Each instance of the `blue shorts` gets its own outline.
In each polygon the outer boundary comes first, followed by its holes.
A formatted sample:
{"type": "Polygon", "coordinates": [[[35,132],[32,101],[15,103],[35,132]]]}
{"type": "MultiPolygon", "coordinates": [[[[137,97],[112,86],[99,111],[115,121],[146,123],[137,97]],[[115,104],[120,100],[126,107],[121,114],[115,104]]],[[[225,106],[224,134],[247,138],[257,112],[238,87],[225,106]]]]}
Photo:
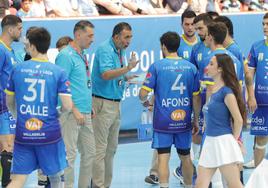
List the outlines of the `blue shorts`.
{"type": "Polygon", "coordinates": [[[253,115],[252,113],[251,122],[250,133],[251,135],[260,136],[268,136],[268,107],[266,106],[258,106],[258,107],[254,113],[253,115]]]}
{"type": "Polygon", "coordinates": [[[40,168],[46,176],[47,175],[53,175],[63,170],[67,167],[67,162],[66,157],[65,146],[63,142],[63,140],[61,140],[57,142],[52,144],[40,145],[25,145],[16,143],[14,144],[14,148],[12,168],[11,170],[12,174],[29,174],[33,172],[35,170],[40,168]]]}
{"type": "Polygon", "coordinates": [[[6,111],[8,112],[5,112],[1,114],[0,115],[0,135],[2,135],[15,134],[16,126],[16,121],[13,117],[10,112],[6,111]]]}
{"type": "Polygon", "coordinates": [[[190,130],[185,132],[179,133],[168,133],[158,132],[154,131],[153,134],[152,148],[157,149],[162,148],[166,148],[170,147],[174,144],[177,149],[190,149],[191,147],[192,135],[192,131],[190,130]]]}

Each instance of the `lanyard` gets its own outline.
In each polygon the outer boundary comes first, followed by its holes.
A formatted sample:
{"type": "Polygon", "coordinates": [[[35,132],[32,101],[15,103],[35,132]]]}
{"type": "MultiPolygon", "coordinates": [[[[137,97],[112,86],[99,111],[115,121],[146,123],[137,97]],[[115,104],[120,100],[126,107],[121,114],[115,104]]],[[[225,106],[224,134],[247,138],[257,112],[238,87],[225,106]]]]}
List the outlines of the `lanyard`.
{"type": "Polygon", "coordinates": [[[118,50],[118,54],[117,52],[120,62],[121,69],[123,66],[123,58],[121,54],[121,50],[118,50]]]}
{"type": "Polygon", "coordinates": [[[76,52],[81,58],[84,62],[86,67],[86,69],[87,77],[90,78],[90,76],[89,63],[86,57],[86,55],[82,55],[74,44],[75,43],[71,42],[70,45],[76,52]]]}

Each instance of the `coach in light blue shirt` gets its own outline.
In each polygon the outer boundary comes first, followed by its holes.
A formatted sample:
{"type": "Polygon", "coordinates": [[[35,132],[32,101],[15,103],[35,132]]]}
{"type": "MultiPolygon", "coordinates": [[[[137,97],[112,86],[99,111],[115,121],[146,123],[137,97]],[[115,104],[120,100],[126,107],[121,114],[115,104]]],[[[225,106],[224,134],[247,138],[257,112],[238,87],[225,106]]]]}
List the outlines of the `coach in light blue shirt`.
{"type": "Polygon", "coordinates": [[[113,99],[120,100],[123,96],[123,92],[125,87],[125,83],[124,74],[119,75],[119,76],[112,79],[107,80],[102,77],[102,74],[106,72],[114,69],[118,69],[122,68],[127,72],[129,71],[127,67],[126,66],[125,58],[126,52],[125,54],[125,49],[122,49],[118,50],[115,45],[113,38],[110,38],[104,42],[98,47],[94,61],[94,64],[92,74],[92,79],[94,84],[92,90],[93,88],[93,94],[99,96],[101,96],[108,99],[113,99]]]}
{"type": "Polygon", "coordinates": [[[94,35],[94,27],[92,23],[85,20],[81,20],[75,24],[74,31],[74,39],[67,47],[60,51],[56,59],[56,64],[63,68],[67,73],[70,84],[73,103],[72,113],[65,112],[61,115],[62,133],[66,147],[68,166],[64,172],[65,184],[65,188],[82,187],[89,187],[91,182],[93,161],[95,156],[95,142],[91,118],[92,96],[91,90],[92,92],[91,78],[88,60],[85,55],[84,50],[88,49],[93,41],[94,35]],[[78,150],[80,152],[81,162],[78,185],[74,185],[74,164],[78,150]]]}
{"type": "Polygon", "coordinates": [[[112,174],[113,158],[117,147],[120,122],[120,100],[122,99],[125,86],[125,80],[131,77],[127,77],[124,75],[137,65],[138,61],[137,62],[135,56],[133,53],[127,66],[125,60],[125,49],[129,46],[132,36],[132,31],[131,27],[128,23],[122,22],[114,26],[112,37],[108,40],[102,43],[97,49],[92,72],[92,85],[93,99],[92,97],[93,108],[96,113],[96,116],[93,120],[93,126],[95,138],[96,150],[96,155],[93,168],[93,179],[94,187],[110,187],[112,179],[112,174]]]}

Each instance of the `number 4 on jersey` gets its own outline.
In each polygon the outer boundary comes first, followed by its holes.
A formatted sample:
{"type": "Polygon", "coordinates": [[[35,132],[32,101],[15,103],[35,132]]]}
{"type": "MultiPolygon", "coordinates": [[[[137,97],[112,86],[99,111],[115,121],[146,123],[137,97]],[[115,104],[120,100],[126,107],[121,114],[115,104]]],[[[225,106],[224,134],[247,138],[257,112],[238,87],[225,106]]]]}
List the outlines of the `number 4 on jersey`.
{"type": "Polygon", "coordinates": [[[182,76],[182,74],[178,74],[177,78],[176,79],[171,88],[172,91],[180,90],[180,92],[181,96],[184,92],[185,89],[186,91],[186,88],[183,82],[179,82],[182,76]]]}

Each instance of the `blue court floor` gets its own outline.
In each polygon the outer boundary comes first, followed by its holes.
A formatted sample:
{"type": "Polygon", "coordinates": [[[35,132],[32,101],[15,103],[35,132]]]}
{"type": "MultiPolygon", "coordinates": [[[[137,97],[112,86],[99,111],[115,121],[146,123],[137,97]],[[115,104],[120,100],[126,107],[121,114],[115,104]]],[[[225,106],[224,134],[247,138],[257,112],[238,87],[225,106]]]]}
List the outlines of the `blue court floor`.
{"type": "MultiPolygon", "coordinates": [[[[128,142],[119,144],[117,152],[115,157],[114,168],[114,176],[111,188],[156,188],[159,186],[153,186],[144,182],[145,177],[148,173],[150,167],[153,150],[151,148],[151,142],[134,142],[130,141],[131,143],[128,142]]],[[[177,179],[172,174],[173,170],[178,166],[180,162],[176,154],[174,149],[170,160],[170,188],[178,188],[182,187],[177,179]]],[[[253,136],[250,136],[248,132],[244,132],[243,139],[247,149],[247,153],[245,157],[246,162],[250,160],[252,156],[253,136]]],[[[37,188],[37,176],[35,171],[29,177],[25,186],[25,188],[37,188]]],[[[246,183],[252,171],[253,170],[248,170],[244,169],[244,180],[246,183]]],[[[79,163],[78,159],[76,162],[76,184],[77,186],[78,169],[79,163]]]]}

